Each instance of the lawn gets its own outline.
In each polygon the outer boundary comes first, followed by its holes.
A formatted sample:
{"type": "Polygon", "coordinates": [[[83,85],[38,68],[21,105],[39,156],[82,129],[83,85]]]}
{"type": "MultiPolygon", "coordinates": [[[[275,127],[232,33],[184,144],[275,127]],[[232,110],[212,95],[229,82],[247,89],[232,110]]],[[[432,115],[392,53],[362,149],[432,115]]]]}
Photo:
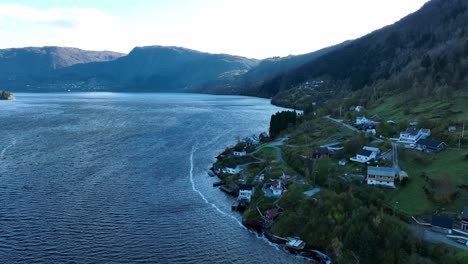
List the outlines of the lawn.
{"type": "Polygon", "coordinates": [[[423,116],[430,119],[433,118],[447,118],[455,120],[468,120],[468,104],[466,103],[468,100],[468,92],[464,91],[459,91],[450,101],[442,100],[435,100],[432,98],[427,98],[415,103],[415,107],[408,108],[407,104],[401,104],[404,100],[401,95],[391,96],[387,97],[369,111],[370,116],[373,114],[378,114],[387,120],[402,121],[418,120],[419,118],[423,116]],[[405,109],[407,110],[405,114],[405,109]]]}
{"type": "Polygon", "coordinates": [[[318,119],[309,120],[305,122],[290,135],[290,139],[288,140],[288,144],[292,145],[301,146],[318,146],[335,142],[340,141],[344,138],[349,138],[356,133],[343,126],[332,121],[328,120],[324,118],[316,118],[318,119]]]}
{"type": "Polygon", "coordinates": [[[446,205],[438,205],[429,200],[423,188],[425,181],[423,173],[433,180],[442,177],[448,177],[456,186],[468,185],[468,160],[464,160],[465,155],[468,155],[468,149],[461,150],[447,149],[435,155],[420,153],[413,150],[406,150],[404,156],[400,161],[401,167],[409,174],[410,179],[406,186],[400,186],[394,191],[388,193],[387,198],[389,203],[397,208],[402,210],[407,213],[413,215],[417,215],[431,212],[441,207],[457,212],[462,210],[463,206],[468,206],[468,191],[465,189],[460,189],[458,196],[452,204],[446,205]],[[427,159],[422,163],[416,157],[421,157],[427,159]]]}
{"type": "Polygon", "coordinates": [[[277,160],[277,153],[275,148],[271,147],[266,147],[264,148],[263,148],[254,154],[257,157],[263,159],[272,161],[273,160],[277,160]]]}

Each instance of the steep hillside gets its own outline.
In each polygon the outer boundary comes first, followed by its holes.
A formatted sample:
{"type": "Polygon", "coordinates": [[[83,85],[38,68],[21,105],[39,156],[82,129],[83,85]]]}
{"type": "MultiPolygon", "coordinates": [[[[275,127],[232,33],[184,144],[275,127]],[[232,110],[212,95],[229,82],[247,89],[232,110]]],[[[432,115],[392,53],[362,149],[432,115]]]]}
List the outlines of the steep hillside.
{"type": "Polygon", "coordinates": [[[274,101],[284,104],[295,105],[296,99],[311,95],[309,103],[316,100],[317,96],[321,94],[322,100],[338,96],[345,97],[354,96],[358,98],[364,103],[372,104],[380,100],[389,94],[404,93],[407,100],[415,100],[427,96],[450,96],[454,91],[468,87],[467,73],[468,69],[468,14],[467,10],[468,0],[432,0],[426,4],[418,11],[406,17],[394,24],[378,30],[305,64],[297,69],[288,73],[277,76],[259,87],[261,93],[270,96],[275,96],[274,101]],[[324,80],[326,84],[316,89],[299,89],[307,82],[324,80]]]}
{"type": "Polygon", "coordinates": [[[198,89],[198,91],[211,93],[224,94],[238,94],[255,96],[268,97],[271,95],[270,94],[259,91],[259,87],[264,83],[271,80],[278,75],[287,73],[296,69],[306,63],[312,61],[321,56],[346,45],[349,42],[345,42],[340,44],[318,50],[310,53],[299,55],[292,55],[285,57],[275,57],[264,59],[256,66],[245,72],[239,72],[239,74],[225,76],[215,82],[209,83],[198,89]]]}

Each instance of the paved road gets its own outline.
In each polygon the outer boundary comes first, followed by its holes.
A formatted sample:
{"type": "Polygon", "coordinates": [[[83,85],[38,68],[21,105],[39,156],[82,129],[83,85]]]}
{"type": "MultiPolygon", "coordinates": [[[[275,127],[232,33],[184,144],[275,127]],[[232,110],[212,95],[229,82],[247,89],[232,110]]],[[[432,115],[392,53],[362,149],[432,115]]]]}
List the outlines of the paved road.
{"type": "Polygon", "coordinates": [[[325,116],[323,117],[332,121],[342,125],[351,130],[355,132],[361,133],[362,132],[358,129],[352,126],[345,123],[343,123],[343,120],[331,118],[330,116],[325,116]]]}
{"type": "Polygon", "coordinates": [[[463,250],[468,251],[468,246],[461,244],[458,243],[453,240],[448,238],[445,234],[435,232],[426,227],[418,225],[414,224],[416,225],[411,225],[410,228],[415,234],[419,234],[424,240],[446,244],[463,250]]]}
{"type": "Polygon", "coordinates": [[[468,246],[460,244],[448,238],[447,237],[446,235],[439,233],[434,232],[429,230],[425,230],[424,233],[424,238],[427,240],[438,242],[446,244],[459,248],[463,250],[468,251],[468,246]]]}
{"type": "Polygon", "coordinates": [[[288,136],[284,136],[286,137],[279,138],[256,149],[252,154],[253,154],[263,149],[268,147],[273,148],[276,150],[276,154],[279,162],[285,163],[284,159],[283,159],[281,150],[280,146],[281,146],[289,139],[288,136]]]}

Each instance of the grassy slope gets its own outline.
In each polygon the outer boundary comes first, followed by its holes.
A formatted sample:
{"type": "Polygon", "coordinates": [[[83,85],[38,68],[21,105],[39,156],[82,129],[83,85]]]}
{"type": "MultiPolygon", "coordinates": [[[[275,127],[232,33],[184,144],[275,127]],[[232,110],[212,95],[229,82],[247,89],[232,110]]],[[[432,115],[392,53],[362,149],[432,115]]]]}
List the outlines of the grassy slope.
{"type": "MultiPolygon", "coordinates": [[[[448,149],[437,154],[429,166],[421,165],[409,158],[405,160],[400,161],[405,170],[409,173],[410,181],[406,186],[400,188],[393,192],[389,192],[387,196],[389,204],[409,214],[414,215],[422,214],[431,212],[441,207],[455,211],[460,211],[464,206],[468,205],[468,194],[466,190],[461,190],[459,196],[453,204],[443,206],[435,204],[428,199],[424,191],[423,187],[425,183],[424,178],[420,176],[423,171],[430,177],[433,178],[441,177],[445,174],[452,179],[455,184],[459,185],[464,184],[468,184],[468,162],[462,160],[463,156],[468,154],[468,150],[464,149],[460,151],[452,149],[448,149]]],[[[399,103],[404,101],[401,96],[397,95],[387,97],[369,110],[369,114],[379,114],[386,120],[393,120],[397,122],[418,120],[422,116],[434,121],[440,120],[444,118],[458,121],[463,120],[468,120],[468,91],[460,91],[450,100],[423,99],[416,103],[412,104],[405,104],[399,103]]]]}
{"type": "Polygon", "coordinates": [[[468,149],[458,150],[448,149],[437,154],[434,158],[429,166],[419,164],[410,158],[400,161],[403,169],[409,173],[410,180],[406,186],[400,187],[396,190],[392,192],[388,192],[387,196],[389,204],[411,215],[416,215],[429,213],[441,207],[457,212],[462,210],[463,206],[468,205],[468,192],[461,190],[459,197],[452,204],[445,206],[438,205],[429,200],[423,189],[425,182],[424,178],[420,176],[424,171],[429,178],[445,177],[444,174],[452,179],[455,184],[459,185],[468,183],[468,161],[462,161],[463,156],[468,154],[468,149]]]}
{"type": "Polygon", "coordinates": [[[428,118],[432,118],[436,117],[447,118],[455,120],[468,120],[468,91],[459,91],[451,100],[445,100],[423,99],[416,103],[403,104],[404,100],[401,95],[398,95],[387,97],[379,102],[369,112],[372,114],[378,114],[387,120],[401,121],[408,120],[416,120],[423,115],[428,118]],[[416,104],[416,108],[412,106],[416,104]],[[409,111],[405,111],[405,109],[409,109],[409,111]]]}

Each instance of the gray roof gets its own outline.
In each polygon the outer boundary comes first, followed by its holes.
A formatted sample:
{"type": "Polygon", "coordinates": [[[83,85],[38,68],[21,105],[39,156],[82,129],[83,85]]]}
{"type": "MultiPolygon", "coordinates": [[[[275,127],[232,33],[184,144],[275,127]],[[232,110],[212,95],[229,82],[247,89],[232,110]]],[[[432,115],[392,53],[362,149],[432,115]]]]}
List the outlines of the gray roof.
{"type": "Polygon", "coordinates": [[[358,151],[357,154],[358,155],[366,156],[367,157],[371,156],[372,153],[373,152],[368,150],[362,149],[358,151]]]}
{"type": "Polygon", "coordinates": [[[243,184],[239,184],[239,190],[253,190],[254,186],[253,185],[243,184]]]}
{"type": "Polygon", "coordinates": [[[410,135],[415,136],[419,133],[420,130],[415,128],[408,128],[407,130],[402,132],[402,133],[406,133],[410,135]]]}
{"type": "Polygon", "coordinates": [[[417,145],[421,145],[425,146],[429,148],[436,149],[440,147],[441,148],[443,148],[445,144],[444,142],[433,140],[425,139],[421,139],[416,142],[417,145]]]}
{"type": "Polygon", "coordinates": [[[228,163],[227,165],[226,163],[226,168],[236,169],[237,167],[237,165],[233,163],[228,163]]]}
{"type": "Polygon", "coordinates": [[[396,173],[395,169],[392,167],[378,167],[368,166],[367,174],[369,175],[386,176],[390,176],[395,177],[396,173]]]}

